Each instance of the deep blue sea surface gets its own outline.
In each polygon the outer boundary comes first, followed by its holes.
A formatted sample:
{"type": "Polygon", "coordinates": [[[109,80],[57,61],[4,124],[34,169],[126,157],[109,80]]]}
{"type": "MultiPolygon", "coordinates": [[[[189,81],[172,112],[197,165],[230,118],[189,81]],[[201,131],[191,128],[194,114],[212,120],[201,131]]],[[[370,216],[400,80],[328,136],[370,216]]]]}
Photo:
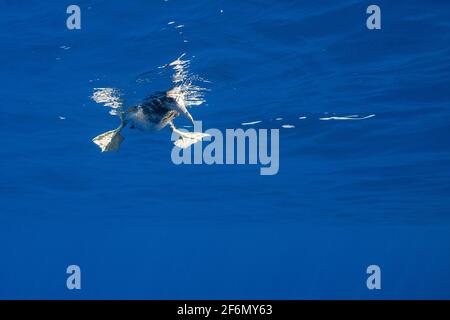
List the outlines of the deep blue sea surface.
{"type": "MultiPolygon", "coordinates": [[[[307,299],[450,298],[450,1],[302,1],[298,0],[196,1],[23,1],[1,0],[0,21],[0,104],[1,108],[0,189],[0,298],[228,299],[307,299]],[[191,62],[190,71],[209,80],[205,104],[190,109],[194,118],[203,121],[203,128],[253,128],[280,129],[280,167],[277,176],[260,176],[258,165],[174,165],[171,160],[170,129],[151,134],[125,129],[125,141],[118,153],[102,153],[90,139],[118,125],[118,119],[107,114],[109,110],[90,99],[95,87],[123,88],[129,100],[137,100],[142,93],[169,89],[156,87],[157,80],[139,82],[139,75],[154,75],[158,67],[177,59],[183,52],[191,62]],[[82,269],[82,290],[66,289],[66,268],[73,263],[82,269]],[[366,8],[372,3],[381,6],[382,30],[368,30],[366,8]],[[366,268],[373,263],[381,267],[382,290],[368,290],[366,268]],[[76,3],[81,9],[81,30],[68,30],[66,7],[76,3]]],[[[177,125],[189,125],[187,120],[178,118],[177,125]]]]}

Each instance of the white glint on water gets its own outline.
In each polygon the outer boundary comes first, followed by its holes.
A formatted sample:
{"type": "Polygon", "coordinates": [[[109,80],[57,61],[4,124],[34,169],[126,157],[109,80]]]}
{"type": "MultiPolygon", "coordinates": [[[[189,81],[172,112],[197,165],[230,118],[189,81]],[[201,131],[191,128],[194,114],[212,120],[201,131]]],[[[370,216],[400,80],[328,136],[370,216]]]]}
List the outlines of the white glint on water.
{"type": "Polygon", "coordinates": [[[121,93],[118,89],[114,88],[94,88],[94,92],[91,98],[96,102],[113,109],[108,112],[112,115],[119,115],[119,111],[123,106],[123,101],[121,98],[121,93]]]}
{"type": "Polygon", "coordinates": [[[241,123],[241,125],[248,126],[246,125],[250,125],[257,124],[263,122],[260,120],[256,121],[248,122],[241,123]]]}
{"type": "Polygon", "coordinates": [[[363,120],[375,117],[375,114],[372,114],[364,117],[362,117],[358,115],[339,116],[323,117],[319,118],[319,120],[325,120],[323,121],[332,120],[363,120]]]}

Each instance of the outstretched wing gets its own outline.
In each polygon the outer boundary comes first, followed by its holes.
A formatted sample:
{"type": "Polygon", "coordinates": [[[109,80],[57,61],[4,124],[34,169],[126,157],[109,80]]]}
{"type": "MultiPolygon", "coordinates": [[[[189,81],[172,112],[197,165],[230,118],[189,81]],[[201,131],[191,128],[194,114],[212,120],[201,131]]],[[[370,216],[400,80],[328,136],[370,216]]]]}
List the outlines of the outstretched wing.
{"type": "Polygon", "coordinates": [[[93,94],[91,98],[96,102],[113,109],[109,113],[112,115],[120,115],[120,112],[123,107],[123,99],[121,98],[121,94],[120,90],[113,88],[94,88],[93,94]]]}

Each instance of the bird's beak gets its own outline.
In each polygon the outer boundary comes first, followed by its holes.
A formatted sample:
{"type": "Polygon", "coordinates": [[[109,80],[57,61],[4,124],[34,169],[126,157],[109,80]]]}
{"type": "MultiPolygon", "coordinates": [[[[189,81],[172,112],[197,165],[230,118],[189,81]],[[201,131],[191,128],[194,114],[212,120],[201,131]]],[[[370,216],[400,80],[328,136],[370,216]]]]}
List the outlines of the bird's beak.
{"type": "Polygon", "coordinates": [[[188,120],[194,124],[194,120],[193,118],[187,109],[184,103],[184,101],[180,100],[181,101],[177,101],[176,107],[177,111],[185,116],[188,120]]]}
{"type": "Polygon", "coordinates": [[[187,109],[185,104],[182,98],[176,99],[177,103],[176,104],[176,108],[178,112],[183,114],[192,124],[194,124],[194,120],[193,118],[187,109]]]}
{"type": "Polygon", "coordinates": [[[194,120],[190,113],[188,111],[185,104],[183,95],[179,93],[179,91],[175,90],[180,88],[175,88],[169,91],[168,91],[167,95],[172,98],[175,99],[176,103],[174,109],[185,116],[192,124],[194,124],[194,120]]]}
{"type": "Polygon", "coordinates": [[[183,113],[188,120],[190,120],[190,121],[194,126],[194,120],[190,113],[186,110],[186,111],[187,112],[183,113]]]}

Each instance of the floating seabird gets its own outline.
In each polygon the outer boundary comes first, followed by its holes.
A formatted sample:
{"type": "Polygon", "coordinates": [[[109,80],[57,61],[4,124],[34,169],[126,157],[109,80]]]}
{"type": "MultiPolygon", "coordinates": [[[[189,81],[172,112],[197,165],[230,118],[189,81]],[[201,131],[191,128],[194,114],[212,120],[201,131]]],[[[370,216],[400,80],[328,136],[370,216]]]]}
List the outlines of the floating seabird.
{"type": "Polygon", "coordinates": [[[110,114],[118,116],[121,122],[118,128],[101,134],[92,139],[95,144],[99,146],[102,152],[114,151],[118,150],[124,139],[120,132],[129,124],[131,129],[136,128],[145,131],[155,131],[160,130],[168,125],[173,132],[179,135],[179,139],[173,143],[180,148],[186,148],[195,143],[210,135],[199,132],[189,132],[179,131],[174,125],[173,120],[182,114],[194,125],[194,120],[187,108],[193,105],[199,105],[203,103],[202,92],[206,89],[193,85],[186,70],[189,65],[189,61],[181,60],[183,55],[173,62],[163,67],[172,67],[175,71],[172,79],[175,85],[171,90],[158,92],[151,95],[138,104],[127,108],[123,107],[123,102],[117,89],[109,88],[98,88],[94,90],[93,100],[111,108],[110,114]]]}

